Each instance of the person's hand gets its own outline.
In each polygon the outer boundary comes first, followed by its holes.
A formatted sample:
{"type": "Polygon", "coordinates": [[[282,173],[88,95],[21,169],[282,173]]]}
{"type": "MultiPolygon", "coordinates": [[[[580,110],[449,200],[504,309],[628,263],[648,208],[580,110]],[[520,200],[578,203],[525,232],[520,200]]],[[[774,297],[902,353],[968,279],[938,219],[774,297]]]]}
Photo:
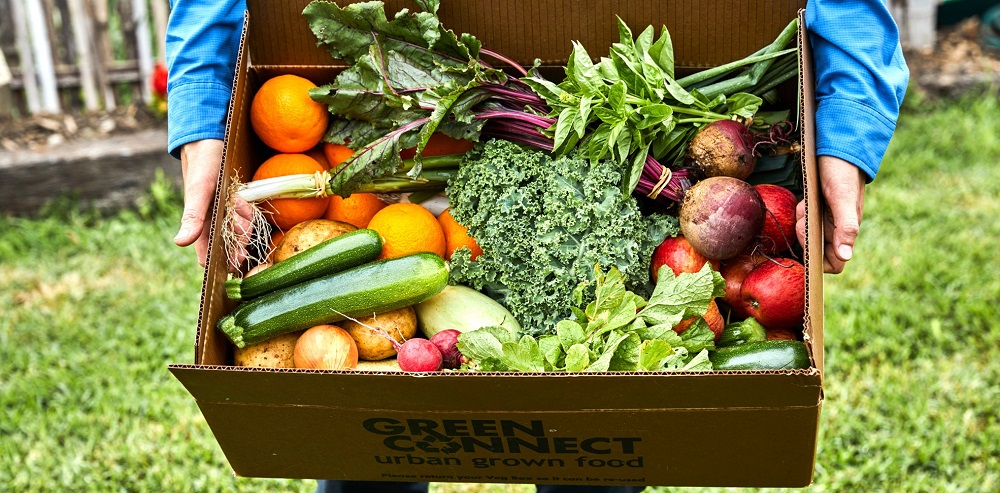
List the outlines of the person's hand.
{"type": "MultiPolygon", "coordinates": [[[[185,247],[193,244],[200,264],[204,267],[206,263],[209,236],[211,228],[206,224],[208,213],[214,202],[216,185],[221,169],[224,146],[223,141],[215,139],[206,139],[185,144],[181,149],[181,158],[184,187],[184,206],[180,228],[173,241],[179,246],[185,247]]],[[[246,201],[238,200],[233,210],[237,213],[232,218],[233,238],[236,252],[230,252],[229,270],[236,270],[246,257],[245,247],[252,233],[252,208],[246,201]]]]}
{"type": "MultiPolygon", "coordinates": [[[[846,264],[853,256],[853,250],[859,231],[862,216],[864,187],[866,181],[862,171],[857,166],[838,158],[830,156],[819,156],[818,161],[821,192],[824,197],[826,206],[823,212],[824,230],[824,250],[823,263],[825,272],[837,274],[842,272],[846,264]]],[[[797,219],[796,230],[800,244],[805,246],[805,201],[800,201],[797,207],[797,219]]]]}

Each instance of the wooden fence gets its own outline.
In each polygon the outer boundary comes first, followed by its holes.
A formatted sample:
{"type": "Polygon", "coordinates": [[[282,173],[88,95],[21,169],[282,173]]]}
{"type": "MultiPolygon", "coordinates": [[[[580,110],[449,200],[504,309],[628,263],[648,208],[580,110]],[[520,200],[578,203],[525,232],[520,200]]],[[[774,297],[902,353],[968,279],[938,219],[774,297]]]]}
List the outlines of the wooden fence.
{"type": "Polygon", "coordinates": [[[150,82],[155,63],[163,60],[166,28],[169,7],[168,0],[0,0],[0,115],[17,117],[32,114],[110,110],[121,105],[153,101],[150,82]]]}

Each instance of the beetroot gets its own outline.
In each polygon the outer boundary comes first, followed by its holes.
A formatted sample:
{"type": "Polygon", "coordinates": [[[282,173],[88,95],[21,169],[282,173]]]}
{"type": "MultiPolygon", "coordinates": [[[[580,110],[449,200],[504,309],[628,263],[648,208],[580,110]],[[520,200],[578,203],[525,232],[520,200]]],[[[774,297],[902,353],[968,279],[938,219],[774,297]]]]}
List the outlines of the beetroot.
{"type": "Polygon", "coordinates": [[[710,259],[723,260],[736,256],[747,248],[755,239],[762,230],[765,217],[765,206],[759,194],[750,184],[742,180],[730,177],[713,177],[702,180],[687,190],[679,214],[681,231],[697,252],[710,259]]]}
{"type": "Polygon", "coordinates": [[[436,345],[426,339],[418,338],[412,338],[400,345],[397,350],[397,360],[401,370],[409,372],[427,372],[438,371],[442,369],[443,361],[443,355],[436,345]]]}
{"type": "Polygon", "coordinates": [[[450,329],[437,332],[429,340],[439,349],[443,356],[443,368],[454,369],[459,368],[463,362],[463,357],[457,347],[458,337],[461,333],[459,330],[450,329]]]}
{"type": "Polygon", "coordinates": [[[687,151],[687,155],[694,165],[705,177],[726,176],[744,180],[753,172],[757,159],[754,152],[754,144],[755,140],[747,126],[742,123],[732,120],[719,120],[706,125],[699,130],[690,142],[687,151]]]}

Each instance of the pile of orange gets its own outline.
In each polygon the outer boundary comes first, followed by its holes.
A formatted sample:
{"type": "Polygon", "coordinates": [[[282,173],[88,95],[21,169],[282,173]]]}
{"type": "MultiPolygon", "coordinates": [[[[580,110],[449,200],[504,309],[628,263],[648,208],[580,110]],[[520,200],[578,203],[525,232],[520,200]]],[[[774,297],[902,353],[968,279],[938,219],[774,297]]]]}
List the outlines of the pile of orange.
{"type": "Polygon", "coordinates": [[[358,228],[367,228],[373,217],[380,211],[388,205],[376,195],[368,193],[355,193],[346,198],[338,196],[332,196],[324,218],[339,221],[351,224],[358,228]]]}
{"type": "Polygon", "coordinates": [[[444,258],[446,254],[446,242],[444,233],[437,219],[426,209],[417,204],[403,203],[389,205],[377,212],[368,224],[368,228],[374,230],[379,233],[383,240],[383,250],[380,258],[396,258],[414,253],[425,252],[434,253],[444,258]]]}

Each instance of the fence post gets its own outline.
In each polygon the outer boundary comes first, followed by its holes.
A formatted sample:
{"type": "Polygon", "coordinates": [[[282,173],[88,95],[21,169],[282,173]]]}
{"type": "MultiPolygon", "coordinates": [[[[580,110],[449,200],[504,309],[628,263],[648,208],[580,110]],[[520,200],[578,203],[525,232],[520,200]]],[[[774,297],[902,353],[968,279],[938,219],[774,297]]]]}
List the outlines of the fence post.
{"type": "Polygon", "coordinates": [[[41,104],[34,65],[31,44],[28,34],[24,13],[23,0],[11,0],[11,12],[15,33],[17,47],[20,56],[21,76],[28,112],[33,113],[40,112],[41,104]]]}
{"type": "Polygon", "coordinates": [[[89,27],[90,27],[82,0],[68,0],[68,5],[74,40],[84,102],[87,111],[97,111],[100,106],[99,96],[95,79],[95,72],[94,61],[92,57],[92,38],[89,27]]]}
{"type": "Polygon", "coordinates": [[[34,51],[34,55],[37,66],[39,81],[41,88],[41,104],[40,109],[45,112],[57,113],[61,111],[51,47],[44,9],[39,0],[27,0],[26,10],[29,34],[34,51]]]}
{"type": "Polygon", "coordinates": [[[133,14],[136,25],[135,31],[136,41],[136,51],[137,65],[140,76],[139,84],[140,92],[143,102],[148,104],[152,102],[152,94],[150,83],[154,62],[153,63],[151,34],[149,28],[148,13],[146,0],[132,0],[133,8],[133,14]]]}

